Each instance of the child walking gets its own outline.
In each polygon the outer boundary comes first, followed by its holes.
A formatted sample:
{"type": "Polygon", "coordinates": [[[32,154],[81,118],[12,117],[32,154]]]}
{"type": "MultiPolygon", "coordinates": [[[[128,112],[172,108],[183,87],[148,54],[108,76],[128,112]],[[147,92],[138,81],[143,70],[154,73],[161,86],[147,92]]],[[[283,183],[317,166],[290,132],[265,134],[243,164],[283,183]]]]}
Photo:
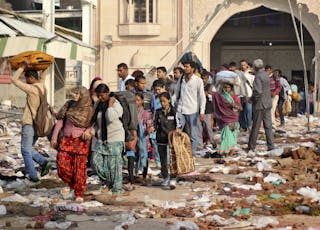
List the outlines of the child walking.
{"type": "MultiPolygon", "coordinates": [[[[155,116],[156,110],[161,108],[161,104],[159,98],[160,94],[166,91],[164,82],[161,80],[155,80],[153,83],[152,87],[154,91],[151,102],[151,110],[153,114],[153,118],[155,118],[155,116]]],[[[150,135],[150,139],[154,152],[154,160],[157,168],[161,168],[159,152],[157,143],[156,138],[156,132],[152,132],[150,135]]]]}
{"type": "Polygon", "coordinates": [[[153,126],[152,121],[152,115],[150,111],[145,110],[143,105],[144,103],[144,97],[143,93],[136,93],[135,98],[136,98],[136,102],[138,109],[138,140],[137,147],[138,157],[137,170],[143,170],[143,180],[142,185],[145,186],[147,185],[147,180],[146,180],[148,169],[148,137],[149,131],[152,127],[153,126]]]}
{"type": "Polygon", "coordinates": [[[154,122],[154,128],[156,131],[156,137],[160,158],[161,168],[161,172],[163,179],[162,186],[169,186],[170,181],[170,177],[168,171],[168,160],[167,162],[168,156],[168,133],[176,129],[177,124],[176,117],[176,109],[172,106],[170,94],[167,92],[162,92],[159,96],[162,108],[156,110],[154,122]]]}

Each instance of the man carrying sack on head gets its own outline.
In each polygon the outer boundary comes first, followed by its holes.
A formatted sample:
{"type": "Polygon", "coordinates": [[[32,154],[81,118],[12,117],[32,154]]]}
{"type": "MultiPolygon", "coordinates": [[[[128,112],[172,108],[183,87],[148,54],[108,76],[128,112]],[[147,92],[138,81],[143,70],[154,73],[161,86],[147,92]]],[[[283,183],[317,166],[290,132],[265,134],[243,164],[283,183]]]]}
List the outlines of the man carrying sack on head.
{"type": "Polygon", "coordinates": [[[30,181],[35,183],[40,182],[37,172],[34,165],[33,161],[37,162],[41,167],[41,176],[48,174],[52,164],[48,161],[39,153],[35,150],[34,145],[38,137],[35,131],[33,124],[33,120],[37,113],[38,108],[40,104],[40,89],[43,95],[45,92],[45,88],[44,83],[46,74],[46,70],[42,72],[40,78],[36,70],[30,70],[24,71],[27,66],[26,62],[19,67],[14,74],[12,79],[12,83],[27,94],[26,101],[26,105],[24,109],[22,121],[21,144],[21,152],[24,160],[25,168],[25,172],[30,181]],[[26,83],[20,80],[19,79],[20,75],[24,72],[26,83]]]}

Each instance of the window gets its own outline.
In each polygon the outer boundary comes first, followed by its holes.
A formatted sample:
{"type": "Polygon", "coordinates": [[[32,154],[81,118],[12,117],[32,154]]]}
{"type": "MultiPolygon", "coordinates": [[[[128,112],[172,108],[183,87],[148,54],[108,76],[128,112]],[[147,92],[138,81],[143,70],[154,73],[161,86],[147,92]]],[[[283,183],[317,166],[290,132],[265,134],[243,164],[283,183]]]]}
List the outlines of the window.
{"type": "MultiPolygon", "coordinates": [[[[128,0],[123,2],[126,3],[122,9],[124,13],[123,16],[123,23],[119,24],[119,36],[160,36],[160,24],[158,24],[157,13],[158,9],[158,0],[128,0]]],[[[120,15],[121,18],[121,12],[120,15]]]]}
{"type": "Polygon", "coordinates": [[[153,0],[134,0],[134,22],[139,23],[153,23],[153,0]]]}

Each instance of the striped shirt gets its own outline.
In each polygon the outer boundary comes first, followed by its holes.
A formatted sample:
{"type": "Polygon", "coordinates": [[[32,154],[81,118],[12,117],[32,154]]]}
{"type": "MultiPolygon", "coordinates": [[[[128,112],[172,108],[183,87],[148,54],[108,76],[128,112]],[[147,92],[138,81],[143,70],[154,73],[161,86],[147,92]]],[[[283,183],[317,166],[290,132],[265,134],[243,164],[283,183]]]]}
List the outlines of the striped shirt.
{"type": "Polygon", "coordinates": [[[270,88],[271,92],[275,94],[275,95],[279,95],[282,85],[281,87],[280,79],[276,79],[273,74],[269,76],[270,82],[270,88]]]}

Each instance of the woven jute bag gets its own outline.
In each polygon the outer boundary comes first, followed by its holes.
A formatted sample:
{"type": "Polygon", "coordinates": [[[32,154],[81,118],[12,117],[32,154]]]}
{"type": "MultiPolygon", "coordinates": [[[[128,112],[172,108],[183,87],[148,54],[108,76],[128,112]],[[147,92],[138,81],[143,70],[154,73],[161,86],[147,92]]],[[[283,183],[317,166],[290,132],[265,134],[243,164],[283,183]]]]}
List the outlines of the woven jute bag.
{"type": "Polygon", "coordinates": [[[186,133],[182,132],[172,131],[173,132],[169,132],[168,137],[169,144],[170,160],[170,174],[177,175],[179,175],[189,173],[194,171],[195,169],[194,159],[193,159],[191,143],[190,138],[186,133]]]}

